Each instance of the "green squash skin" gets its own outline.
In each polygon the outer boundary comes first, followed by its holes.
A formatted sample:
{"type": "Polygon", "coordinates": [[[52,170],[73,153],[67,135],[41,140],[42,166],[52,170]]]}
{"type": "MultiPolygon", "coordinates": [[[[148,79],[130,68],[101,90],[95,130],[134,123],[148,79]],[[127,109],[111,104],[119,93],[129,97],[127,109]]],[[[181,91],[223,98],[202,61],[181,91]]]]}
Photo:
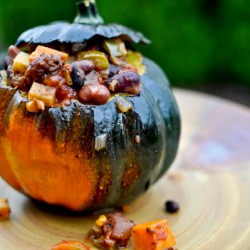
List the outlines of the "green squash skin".
{"type": "Polygon", "coordinates": [[[176,156],[178,150],[181,131],[181,119],[179,109],[175,97],[173,93],[169,82],[166,76],[160,67],[155,63],[149,59],[145,59],[144,64],[146,65],[147,71],[142,77],[143,87],[145,91],[147,96],[146,98],[152,98],[156,106],[158,106],[159,112],[163,118],[162,122],[164,122],[166,131],[165,137],[166,143],[166,148],[167,156],[165,159],[163,166],[156,179],[157,180],[163,175],[173,162],[176,156]]]}
{"type": "Polygon", "coordinates": [[[117,24],[94,25],[75,23],[71,24],[66,22],[55,22],[53,23],[32,28],[22,33],[18,38],[16,44],[20,48],[26,44],[34,46],[38,44],[65,43],[76,43],[78,42],[83,43],[92,39],[104,39],[121,38],[123,41],[137,43],[148,44],[151,42],[144,35],[139,32],[133,30],[121,25],[117,24]]]}
{"type": "Polygon", "coordinates": [[[43,112],[33,114],[28,112],[25,108],[26,99],[21,97],[18,91],[8,87],[0,86],[0,96],[8,88],[10,102],[8,109],[12,110],[11,103],[16,102],[13,98],[18,99],[18,106],[28,119],[33,119],[36,125],[38,131],[41,135],[49,138],[54,144],[55,154],[63,154],[68,147],[75,147],[75,157],[81,161],[83,159],[90,159],[92,168],[95,168],[98,174],[98,184],[91,203],[84,210],[93,210],[110,207],[117,207],[128,204],[134,200],[142,194],[165,173],[175,159],[178,147],[180,135],[180,117],[177,105],[167,79],[159,67],[153,62],[145,58],[146,72],[142,77],[142,81],[143,89],[140,95],[130,97],[126,98],[133,104],[133,109],[125,113],[118,110],[114,99],[104,105],[97,106],[89,105],[84,105],[74,99],[70,106],[55,108],[48,108],[43,112]],[[95,149],[95,137],[105,133],[108,135],[106,148],[98,152],[95,149]],[[140,142],[136,143],[135,138],[138,134],[140,137],[140,142]],[[62,149],[61,144],[67,145],[62,149]],[[12,92],[17,92],[14,96],[12,92]]]}

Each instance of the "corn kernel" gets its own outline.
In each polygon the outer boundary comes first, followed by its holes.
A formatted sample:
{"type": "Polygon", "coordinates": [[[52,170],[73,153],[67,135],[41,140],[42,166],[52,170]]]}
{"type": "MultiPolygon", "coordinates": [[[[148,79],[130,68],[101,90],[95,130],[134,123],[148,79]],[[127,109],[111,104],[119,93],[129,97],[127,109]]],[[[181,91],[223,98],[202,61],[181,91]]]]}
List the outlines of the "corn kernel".
{"type": "Polygon", "coordinates": [[[104,215],[100,215],[98,219],[97,219],[95,223],[98,227],[102,227],[107,221],[107,217],[104,215]]]}

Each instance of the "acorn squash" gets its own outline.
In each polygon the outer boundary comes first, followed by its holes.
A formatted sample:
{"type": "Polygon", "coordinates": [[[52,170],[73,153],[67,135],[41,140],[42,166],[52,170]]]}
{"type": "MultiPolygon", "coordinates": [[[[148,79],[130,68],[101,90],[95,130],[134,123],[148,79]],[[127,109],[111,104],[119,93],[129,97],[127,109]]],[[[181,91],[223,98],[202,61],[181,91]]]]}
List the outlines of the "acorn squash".
{"type": "MultiPolygon", "coordinates": [[[[16,189],[35,199],[49,204],[61,206],[74,211],[82,211],[121,206],[129,203],[142,194],[165,173],[174,160],[177,152],[180,134],[180,117],[177,105],[167,78],[157,64],[148,59],[144,58],[145,71],[141,76],[142,91],[134,95],[126,95],[126,100],[131,106],[125,112],[118,108],[116,100],[117,94],[107,102],[101,105],[85,104],[73,98],[68,105],[45,107],[43,111],[32,113],[27,110],[27,95],[17,88],[0,83],[0,174],[4,180],[16,189]]],[[[82,43],[94,40],[103,41],[103,39],[118,38],[128,44],[149,42],[142,34],[117,24],[103,25],[102,20],[98,14],[94,1],[85,1],[79,4],[80,13],[73,24],[59,22],[34,28],[23,33],[18,39],[16,45],[20,50],[33,50],[37,45],[70,46],[76,43],[82,43]]]]}

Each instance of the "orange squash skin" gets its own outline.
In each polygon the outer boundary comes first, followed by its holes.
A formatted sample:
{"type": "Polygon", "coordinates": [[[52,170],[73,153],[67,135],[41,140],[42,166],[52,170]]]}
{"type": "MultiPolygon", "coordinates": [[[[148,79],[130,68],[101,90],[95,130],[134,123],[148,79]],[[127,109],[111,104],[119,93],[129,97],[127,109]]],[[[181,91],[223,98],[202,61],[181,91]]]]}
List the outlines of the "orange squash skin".
{"type": "MultiPolygon", "coordinates": [[[[10,166],[6,158],[8,156],[5,154],[3,141],[1,139],[0,144],[0,176],[1,176],[6,180],[7,180],[10,185],[19,190],[20,190],[20,186],[16,178],[10,168],[10,166]]],[[[5,122],[5,116],[7,111],[8,105],[7,105],[11,100],[16,91],[12,89],[12,90],[8,88],[1,88],[0,95],[0,121],[0,138],[3,138],[6,120],[5,122]]]]}
{"type": "MultiPolygon", "coordinates": [[[[2,103],[6,101],[6,106],[9,110],[7,112],[9,117],[1,134],[1,145],[0,149],[1,155],[1,160],[0,175],[13,186],[18,189],[34,198],[50,204],[60,205],[76,211],[84,210],[92,201],[96,186],[96,171],[89,159],[88,155],[82,155],[82,151],[86,154],[91,150],[87,147],[92,143],[87,141],[83,145],[85,150],[79,151],[72,141],[61,141],[52,140],[45,133],[50,133],[54,130],[54,123],[48,123],[44,134],[39,126],[43,126],[43,124],[36,120],[37,116],[26,111],[25,102],[17,90],[12,100],[13,102],[8,105],[9,99],[3,98],[2,103]]],[[[75,124],[73,133],[77,136],[78,124],[75,124]]],[[[14,90],[8,89],[7,93],[13,92],[14,90]]],[[[1,123],[5,117],[1,116],[1,123]]]]}

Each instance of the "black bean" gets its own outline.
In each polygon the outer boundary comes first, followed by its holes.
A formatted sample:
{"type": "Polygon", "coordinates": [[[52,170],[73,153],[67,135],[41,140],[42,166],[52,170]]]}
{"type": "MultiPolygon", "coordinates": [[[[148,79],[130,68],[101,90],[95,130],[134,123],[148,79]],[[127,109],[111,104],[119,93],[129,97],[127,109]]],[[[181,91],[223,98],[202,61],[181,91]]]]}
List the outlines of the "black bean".
{"type": "Polygon", "coordinates": [[[72,68],[71,66],[72,70],[71,75],[73,83],[73,87],[76,89],[80,89],[84,86],[85,78],[85,72],[83,70],[73,63],[72,64],[72,68]]]}
{"type": "Polygon", "coordinates": [[[178,202],[171,200],[169,200],[165,202],[165,208],[166,212],[171,213],[175,213],[179,211],[180,207],[178,203],[178,202]]]}

